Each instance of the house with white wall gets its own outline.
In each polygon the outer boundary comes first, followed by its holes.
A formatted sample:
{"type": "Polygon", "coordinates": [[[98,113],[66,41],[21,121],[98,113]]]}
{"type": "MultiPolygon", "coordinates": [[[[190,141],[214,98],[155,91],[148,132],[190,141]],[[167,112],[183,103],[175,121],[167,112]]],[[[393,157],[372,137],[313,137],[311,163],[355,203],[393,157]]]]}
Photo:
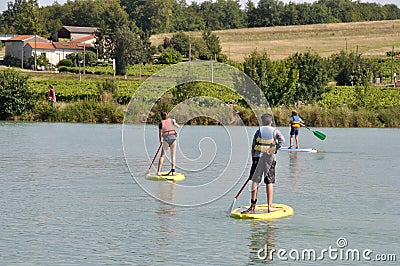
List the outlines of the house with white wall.
{"type": "Polygon", "coordinates": [[[24,63],[27,63],[29,57],[34,56],[36,51],[37,56],[44,54],[49,61],[53,65],[57,65],[61,60],[65,59],[67,55],[73,53],[73,54],[80,53],[93,48],[97,38],[93,35],[86,36],[69,42],[51,42],[46,39],[36,35],[36,42],[35,39],[35,35],[20,35],[5,41],[6,50],[5,54],[15,58],[19,59],[23,58],[24,63]]]}
{"type": "Polygon", "coordinates": [[[4,41],[5,47],[5,56],[10,56],[26,62],[27,60],[31,55],[32,54],[26,54],[24,50],[25,45],[29,42],[37,43],[35,44],[37,45],[40,43],[50,43],[50,41],[40,36],[36,35],[19,35],[12,38],[10,38],[4,41]]]}

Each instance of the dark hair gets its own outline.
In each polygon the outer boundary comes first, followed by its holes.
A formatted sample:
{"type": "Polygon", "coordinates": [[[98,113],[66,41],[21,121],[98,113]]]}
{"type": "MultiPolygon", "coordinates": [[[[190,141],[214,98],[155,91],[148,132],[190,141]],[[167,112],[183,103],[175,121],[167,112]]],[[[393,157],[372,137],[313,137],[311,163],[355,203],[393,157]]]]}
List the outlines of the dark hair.
{"type": "Polygon", "coordinates": [[[265,113],[267,114],[263,114],[261,117],[262,122],[264,126],[269,125],[271,125],[273,120],[273,115],[269,113],[265,113]]]}
{"type": "Polygon", "coordinates": [[[167,118],[167,112],[166,111],[162,111],[161,114],[161,118],[162,120],[166,120],[167,118]]]}
{"type": "Polygon", "coordinates": [[[298,115],[298,112],[296,110],[292,110],[292,116],[298,115]]]}

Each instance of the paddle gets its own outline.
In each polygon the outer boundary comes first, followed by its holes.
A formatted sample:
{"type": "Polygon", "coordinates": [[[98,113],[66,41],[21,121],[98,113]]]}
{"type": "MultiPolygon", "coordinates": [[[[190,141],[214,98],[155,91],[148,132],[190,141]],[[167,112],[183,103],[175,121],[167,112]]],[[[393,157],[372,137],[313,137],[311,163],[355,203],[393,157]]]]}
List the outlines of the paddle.
{"type": "Polygon", "coordinates": [[[312,132],[315,136],[321,140],[324,140],[326,137],[327,136],[323,133],[319,131],[310,129],[310,128],[303,124],[301,124],[301,126],[305,127],[312,132]]]}
{"type": "Polygon", "coordinates": [[[228,210],[229,215],[232,211],[234,207],[234,205],[237,199],[247,184],[251,179],[251,177],[249,177],[244,184],[240,190],[235,197],[233,201],[228,209],[228,210]]]}
{"type": "Polygon", "coordinates": [[[149,173],[152,166],[155,160],[162,145],[162,144],[161,142],[154,157],[148,170],[148,174],[149,173]]]}

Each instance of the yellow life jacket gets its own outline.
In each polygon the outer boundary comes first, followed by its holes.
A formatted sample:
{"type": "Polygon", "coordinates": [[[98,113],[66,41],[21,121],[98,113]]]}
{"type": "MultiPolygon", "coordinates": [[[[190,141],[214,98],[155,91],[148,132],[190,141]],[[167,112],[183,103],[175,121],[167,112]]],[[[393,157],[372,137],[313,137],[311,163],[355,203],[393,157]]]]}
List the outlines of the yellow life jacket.
{"type": "Polygon", "coordinates": [[[292,117],[291,122],[291,127],[294,128],[300,128],[301,125],[300,118],[299,116],[292,116],[291,119],[292,117]]]}
{"type": "Polygon", "coordinates": [[[256,139],[256,144],[254,148],[255,151],[257,151],[269,154],[274,154],[276,151],[276,141],[274,137],[274,133],[275,129],[273,127],[269,126],[264,126],[259,129],[258,133],[258,137],[256,139]]]}

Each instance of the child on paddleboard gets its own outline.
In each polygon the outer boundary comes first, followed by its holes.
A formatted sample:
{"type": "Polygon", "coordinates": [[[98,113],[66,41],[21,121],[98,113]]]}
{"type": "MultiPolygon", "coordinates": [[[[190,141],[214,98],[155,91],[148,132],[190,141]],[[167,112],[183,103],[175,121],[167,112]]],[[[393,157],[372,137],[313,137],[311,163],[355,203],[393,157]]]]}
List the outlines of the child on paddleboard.
{"type": "Polygon", "coordinates": [[[304,121],[298,116],[298,112],[296,110],[292,110],[292,114],[290,118],[290,127],[291,125],[290,134],[290,144],[289,149],[292,148],[293,144],[293,138],[295,139],[296,147],[297,150],[299,147],[299,140],[298,136],[299,134],[299,129],[302,123],[304,123],[304,121]]]}
{"type": "Polygon", "coordinates": [[[272,207],[273,191],[273,185],[275,182],[275,177],[276,155],[277,151],[283,144],[285,140],[283,134],[272,125],[273,118],[272,114],[262,114],[261,120],[263,125],[254,134],[251,150],[252,160],[252,164],[250,172],[250,176],[252,181],[251,204],[249,208],[241,213],[254,213],[257,201],[258,186],[264,177],[264,182],[266,183],[267,189],[268,212],[272,212],[276,210],[272,207]]]}

